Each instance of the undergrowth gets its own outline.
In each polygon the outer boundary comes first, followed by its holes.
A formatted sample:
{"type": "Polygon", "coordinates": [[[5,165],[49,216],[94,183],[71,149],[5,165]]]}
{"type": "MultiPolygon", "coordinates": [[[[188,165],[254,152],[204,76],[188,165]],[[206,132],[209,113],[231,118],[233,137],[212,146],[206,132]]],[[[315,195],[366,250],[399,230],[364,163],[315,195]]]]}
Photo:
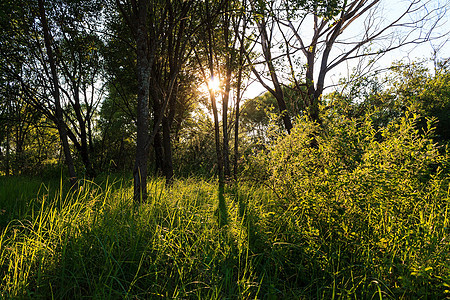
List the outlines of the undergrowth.
{"type": "MultiPolygon", "coordinates": [[[[218,222],[218,196],[217,182],[190,178],[176,181],[172,187],[166,187],[163,180],[154,179],[149,182],[149,199],[141,205],[133,205],[131,183],[123,179],[108,179],[104,182],[81,181],[79,189],[67,191],[62,184],[50,188],[44,184],[34,196],[13,194],[19,204],[15,205],[13,200],[1,204],[3,210],[8,211],[20,206],[20,213],[11,212],[12,220],[2,228],[0,239],[0,298],[113,299],[253,299],[382,299],[443,299],[449,295],[450,285],[449,196],[448,155],[434,144],[427,133],[419,133],[414,126],[414,117],[410,116],[378,132],[372,131],[369,119],[364,123],[342,119],[326,125],[327,131],[315,137],[319,146],[315,149],[308,146],[316,125],[305,122],[297,124],[291,135],[278,138],[267,151],[258,155],[247,169],[251,179],[261,179],[258,183],[245,182],[227,187],[224,192],[227,222],[218,222]]],[[[36,181],[18,178],[15,191],[29,185],[36,189],[36,181]]]]}

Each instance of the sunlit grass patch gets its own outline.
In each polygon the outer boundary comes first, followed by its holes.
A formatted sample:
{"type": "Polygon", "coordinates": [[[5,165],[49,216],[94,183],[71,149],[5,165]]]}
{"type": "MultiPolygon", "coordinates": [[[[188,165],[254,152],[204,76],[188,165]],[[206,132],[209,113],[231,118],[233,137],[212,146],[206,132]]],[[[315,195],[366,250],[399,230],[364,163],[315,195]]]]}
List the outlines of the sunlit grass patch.
{"type": "Polygon", "coordinates": [[[87,181],[82,182],[80,190],[59,193],[52,199],[47,195],[43,195],[35,201],[41,206],[31,209],[25,220],[12,221],[2,233],[1,242],[1,255],[2,297],[19,297],[51,295],[57,298],[92,296],[104,298],[137,296],[142,297],[182,297],[193,296],[220,297],[224,292],[236,295],[257,293],[260,283],[250,274],[246,228],[238,215],[237,205],[232,203],[232,195],[227,195],[231,210],[232,222],[222,229],[218,225],[214,213],[217,203],[216,183],[189,179],[185,181],[177,181],[172,188],[166,188],[163,180],[152,180],[149,184],[149,198],[147,202],[137,207],[132,203],[131,185],[124,182],[122,188],[112,188],[113,184],[100,185],[87,181]]]}
{"type": "Polygon", "coordinates": [[[301,298],[360,298],[436,297],[445,296],[450,281],[449,211],[448,179],[437,177],[414,195],[383,190],[380,186],[370,191],[355,178],[350,177],[334,193],[318,194],[307,201],[294,198],[285,198],[261,185],[241,182],[238,186],[227,186],[224,192],[229,223],[220,226],[216,214],[218,203],[217,182],[191,178],[175,181],[172,187],[167,187],[162,179],[149,180],[149,200],[137,206],[133,203],[132,181],[109,178],[103,182],[81,181],[79,190],[62,191],[63,185],[33,197],[23,218],[12,220],[2,232],[0,239],[0,292],[2,298],[37,298],[42,297],[67,298],[192,298],[196,299],[301,298]]]}

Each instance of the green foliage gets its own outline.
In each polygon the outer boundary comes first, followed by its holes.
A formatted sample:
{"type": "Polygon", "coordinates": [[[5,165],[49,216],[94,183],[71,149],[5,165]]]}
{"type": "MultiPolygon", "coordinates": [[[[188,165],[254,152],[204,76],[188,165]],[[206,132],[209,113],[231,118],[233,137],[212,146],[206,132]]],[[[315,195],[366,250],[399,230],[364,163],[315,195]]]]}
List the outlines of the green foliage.
{"type": "Polygon", "coordinates": [[[178,135],[178,139],[174,144],[174,158],[175,172],[180,176],[186,177],[193,176],[201,176],[207,178],[214,176],[217,171],[216,158],[216,154],[214,146],[214,133],[213,124],[204,111],[198,109],[184,120],[184,126],[178,135]]]}
{"type": "Polygon", "coordinates": [[[437,122],[435,131],[437,140],[442,141],[450,141],[450,71],[447,65],[438,65],[433,74],[420,63],[416,63],[409,65],[398,64],[395,69],[398,77],[395,82],[394,91],[401,102],[407,105],[413,105],[416,112],[424,116],[420,123],[420,127],[426,127],[426,122],[425,118],[435,118],[437,122]]]}
{"type": "Polygon", "coordinates": [[[339,0],[326,0],[322,1],[312,0],[293,0],[289,1],[286,1],[286,3],[290,9],[294,8],[297,10],[303,10],[309,13],[316,13],[319,17],[330,18],[337,16],[341,12],[342,8],[346,6],[347,2],[339,0]]]}
{"type": "MultiPolygon", "coordinates": [[[[124,179],[102,182],[79,181],[79,189],[71,190],[61,181],[47,183],[47,179],[61,174],[58,158],[60,149],[56,129],[49,126],[53,110],[49,77],[35,1],[0,2],[0,128],[0,174],[40,174],[40,179],[0,176],[0,298],[198,298],[202,299],[295,298],[443,298],[450,294],[449,196],[450,162],[448,149],[434,143],[450,141],[450,85],[448,68],[442,64],[432,74],[420,64],[397,65],[385,84],[376,78],[362,77],[345,92],[331,95],[320,126],[303,118],[306,103],[300,92],[288,86],[282,88],[289,114],[299,116],[291,135],[283,135],[277,126],[281,118],[273,111],[278,102],[268,93],[246,102],[241,111],[242,129],[239,150],[247,168],[249,183],[241,182],[217,188],[217,182],[201,180],[193,177],[213,177],[217,170],[212,118],[200,105],[208,102],[199,89],[198,67],[193,56],[175,55],[181,50],[196,56],[200,64],[210,48],[218,72],[225,76],[223,66],[229,64],[233,87],[239,62],[237,44],[225,45],[225,24],[241,28],[240,15],[210,13],[222,4],[205,2],[161,1],[149,7],[150,39],[156,45],[150,90],[163,98],[174,73],[180,75],[174,83],[173,100],[165,111],[170,119],[175,173],[185,177],[169,187],[159,178],[148,183],[149,199],[140,205],[133,204],[131,182],[124,179]],[[200,16],[215,30],[213,43],[207,41],[200,16]],[[178,5],[189,8],[188,16],[178,19],[178,5]],[[187,60],[180,71],[171,63],[187,60]],[[41,103],[41,113],[35,109],[41,103]]],[[[45,1],[57,62],[67,128],[77,134],[87,128],[89,135],[89,153],[98,170],[125,171],[132,169],[135,150],[137,84],[135,44],[131,30],[114,6],[107,5],[107,15],[97,18],[104,5],[99,1],[61,0],[55,2],[45,1]],[[103,91],[97,89],[104,81],[108,95],[101,104],[97,102],[103,91]],[[78,95],[86,101],[75,104],[78,95]],[[106,30],[98,36],[97,29],[106,30]]],[[[347,1],[252,1],[253,19],[261,22],[264,16],[295,18],[312,12],[332,24],[347,1]]],[[[151,111],[149,117],[157,120],[157,111],[151,111]]],[[[245,43],[249,52],[251,37],[245,43]]],[[[154,94],[149,101],[156,103],[154,94]]]]}
{"type": "Polygon", "coordinates": [[[13,92],[7,88],[16,87],[13,82],[0,82],[0,128],[3,128],[0,132],[0,175],[20,174],[31,175],[36,175],[43,171],[53,161],[57,160],[59,148],[57,132],[39,112],[36,108],[23,100],[23,96],[19,88],[13,92]]]}
{"type": "MultiPolygon", "coordinates": [[[[271,124],[269,124],[277,118],[281,118],[277,114],[277,101],[273,95],[269,92],[265,92],[265,93],[252,99],[246,100],[241,111],[241,121],[244,131],[250,135],[261,139],[265,136],[267,131],[271,124]]],[[[296,116],[304,114],[305,106],[301,92],[290,86],[283,86],[283,93],[287,106],[289,115],[296,116]]],[[[280,124],[283,121],[279,120],[280,124]]]]}
{"type": "Polygon", "coordinates": [[[269,124],[270,118],[270,114],[274,112],[277,104],[276,99],[267,92],[262,95],[246,101],[241,111],[241,122],[244,128],[248,130],[253,130],[260,131],[262,135],[265,130],[269,124]]]}
{"type": "Polygon", "coordinates": [[[370,113],[373,124],[376,129],[385,127],[390,122],[404,116],[408,106],[413,112],[423,116],[417,122],[417,127],[426,131],[430,119],[434,121],[434,140],[446,144],[450,139],[450,75],[448,66],[439,63],[433,73],[425,66],[425,62],[415,62],[410,64],[397,63],[393,65],[392,72],[384,78],[365,76],[359,76],[352,82],[347,85],[343,92],[335,92],[325,97],[330,109],[335,113],[351,118],[364,118],[365,114],[370,113]]]}
{"type": "Polygon", "coordinates": [[[98,122],[98,129],[101,135],[101,139],[98,143],[97,147],[98,163],[99,167],[103,170],[114,171],[127,171],[132,169],[135,149],[135,140],[134,142],[136,128],[134,115],[128,109],[131,105],[125,101],[116,93],[112,92],[108,98],[103,101],[98,122]]]}
{"type": "Polygon", "coordinates": [[[300,119],[290,135],[282,137],[265,153],[261,153],[255,163],[264,183],[270,186],[279,198],[273,209],[274,217],[288,229],[279,234],[283,242],[292,243],[303,250],[310,258],[309,263],[304,264],[312,290],[321,290],[325,299],[333,296],[364,298],[370,297],[378,292],[393,298],[405,296],[441,298],[445,297],[444,291],[449,282],[449,243],[443,242],[448,234],[449,222],[447,215],[449,207],[449,169],[450,161],[448,153],[440,154],[431,137],[432,131],[429,127],[423,134],[418,130],[416,124],[420,118],[407,111],[405,117],[392,122],[378,132],[374,129],[369,115],[364,121],[354,121],[338,115],[328,117],[324,123],[324,130],[317,135],[317,126],[300,119]],[[310,141],[313,137],[318,141],[318,148],[310,148],[310,141]],[[290,230],[296,236],[289,238],[283,237],[290,230]]]}

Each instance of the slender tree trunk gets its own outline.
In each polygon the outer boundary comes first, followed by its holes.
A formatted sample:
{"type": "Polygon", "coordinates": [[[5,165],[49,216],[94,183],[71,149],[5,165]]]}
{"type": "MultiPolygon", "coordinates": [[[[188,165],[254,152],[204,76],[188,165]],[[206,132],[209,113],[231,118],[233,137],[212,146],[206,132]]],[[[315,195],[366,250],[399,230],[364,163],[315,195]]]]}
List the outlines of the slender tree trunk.
{"type": "MultiPolygon", "coordinates": [[[[154,55],[156,50],[157,36],[155,31],[158,24],[154,24],[152,17],[155,15],[150,15],[148,9],[151,1],[141,0],[130,0],[130,10],[126,9],[120,0],[115,0],[116,4],[123,17],[133,33],[136,44],[136,74],[138,86],[137,109],[137,118],[136,123],[137,131],[135,161],[133,172],[134,182],[134,203],[140,203],[147,198],[147,177],[148,169],[149,147],[153,142],[156,133],[153,131],[151,137],[149,131],[149,107],[150,81],[154,60],[154,55]]],[[[157,123],[155,127],[160,126],[157,123]]]]}
{"type": "Polygon", "coordinates": [[[76,184],[77,178],[74,165],[73,159],[70,151],[70,147],[68,142],[67,133],[65,126],[64,124],[63,126],[63,114],[59,102],[57,102],[56,109],[56,114],[58,121],[57,127],[58,131],[62,144],[62,146],[64,154],[65,162],[68,168],[71,186],[75,186],[76,184]]]}
{"type": "Polygon", "coordinates": [[[273,64],[271,53],[271,46],[268,34],[267,33],[265,20],[263,17],[262,20],[257,23],[259,31],[261,35],[261,44],[265,61],[269,69],[270,76],[273,84],[274,85],[274,89],[269,90],[276,99],[279,109],[279,110],[282,115],[283,122],[286,130],[290,134],[291,130],[293,126],[288,112],[286,103],[284,99],[284,95],[273,64]]]}
{"type": "MultiPolygon", "coordinates": [[[[239,127],[240,107],[240,98],[239,94],[240,90],[239,84],[237,90],[238,94],[236,98],[235,117],[235,124],[234,141],[234,163],[233,176],[235,181],[237,181],[238,170],[239,152],[239,127]]],[[[240,81],[238,78],[238,84],[239,82],[240,81]]]]}
{"type": "Polygon", "coordinates": [[[79,91],[78,85],[74,82],[72,82],[73,87],[74,103],[75,101],[74,109],[77,120],[79,126],[80,134],[79,133],[80,141],[80,149],[79,147],[81,158],[86,170],[87,177],[91,179],[95,177],[95,172],[91,164],[88,141],[88,136],[86,128],[86,122],[83,117],[81,110],[82,110],[80,102],[79,91]]]}
{"type": "Polygon", "coordinates": [[[240,109],[241,92],[242,74],[242,65],[243,59],[242,61],[243,53],[243,45],[241,45],[239,61],[239,68],[237,82],[236,100],[235,115],[235,121],[234,144],[234,167],[233,171],[234,179],[237,183],[238,166],[239,154],[239,131],[240,109]]]}
{"type": "Polygon", "coordinates": [[[142,18],[137,30],[137,70],[138,92],[137,119],[137,134],[136,147],[135,164],[133,172],[134,182],[134,200],[136,204],[146,200],[147,196],[147,183],[148,161],[148,149],[149,127],[149,90],[150,68],[148,57],[148,51],[147,34],[145,29],[146,11],[146,5],[145,7],[145,12],[141,13],[142,18]]]}
{"type": "Polygon", "coordinates": [[[124,171],[125,170],[125,166],[124,141],[125,134],[123,132],[121,138],[120,142],[118,155],[117,160],[117,168],[124,171]]]}
{"type": "Polygon", "coordinates": [[[313,93],[312,95],[308,95],[311,100],[310,106],[309,109],[309,114],[310,120],[318,124],[321,124],[321,121],[319,113],[320,95],[319,96],[315,95],[318,93],[313,93]]]}
{"type": "Polygon", "coordinates": [[[11,127],[7,126],[6,133],[6,176],[9,176],[10,174],[10,128],[11,127]]]}
{"type": "MultiPolygon", "coordinates": [[[[218,217],[218,222],[219,228],[227,223],[227,214],[226,201],[224,195],[225,179],[224,181],[223,162],[223,154],[221,146],[220,129],[215,91],[209,86],[209,95],[213,113],[214,123],[214,130],[217,165],[217,171],[219,184],[218,195],[218,206],[214,214],[218,217]]],[[[214,81],[215,76],[214,67],[214,39],[212,33],[214,27],[213,23],[213,19],[210,13],[210,0],[205,0],[205,20],[204,18],[206,33],[204,36],[203,44],[206,57],[208,74],[202,64],[202,61],[194,48],[194,53],[196,58],[204,81],[208,84],[208,81],[214,81]]]]}
{"type": "Polygon", "coordinates": [[[223,144],[223,152],[224,170],[224,174],[225,178],[229,178],[231,174],[230,170],[229,155],[229,147],[228,124],[228,107],[229,97],[231,86],[231,67],[232,66],[228,65],[226,82],[225,91],[223,98],[222,105],[222,110],[223,144]]]}
{"type": "MultiPolygon", "coordinates": [[[[319,108],[318,97],[316,100],[315,93],[316,95],[316,90],[314,86],[314,68],[315,46],[310,49],[312,50],[307,52],[307,59],[308,67],[306,71],[307,96],[306,98],[308,102],[307,104],[308,110],[308,114],[311,121],[316,122],[320,124],[319,112],[319,108]]],[[[311,140],[310,141],[310,147],[314,148],[318,148],[318,143],[316,137],[316,133],[312,132],[310,135],[311,140]]]]}
{"type": "MultiPolygon", "coordinates": [[[[94,146],[92,134],[92,125],[90,116],[87,120],[88,137],[89,145],[89,150],[92,155],[94,152],[94,146]]],[[[89,111],[88,114],[89,115],[90,115],[89,111]]]]}
{"type": "MultiPolygon", "coordinates": [[[[173,122],[175,117],[176,109],[176,96],[178,92],[178,87],[176,87],[176,78],[172,74],[171,78],[174,78],[175,81],[173,81],[174,85],[170,84],[169,89],[168,110],[166,121],[162,120],[163,129],[164,145],[165,161],[166,159],[165,166],[166,170],[165,172],[166,180],[166,184],[172,185],[174,176],[173,164],[172,143],[172,135],[171,130],[173,122]]],[[[177,73],[178,71],[178,67],[174,66],[174,64],[171,64],[171,70],[177,73]]]]}
{"type": "MultiPolygon", "coordinates": [[[[239,150],[239,132],[240,110],[241,91],[242,79],[242,75],[244,66],[243,66],[245,47],[244,39],[245,37],[247,25],[247,19],[245,13],[242,20],[243,24],[243,28],[241,32],[239,30],[237,26],[235,29],[235,35],[241,35],[240,42],[239,54],[238,59],[238,68],[237,86],[235,106],[235,121],[234,144],[234,166],[233,173],[235,182],[237,183],[238,177],[238,172],[239,150]]],[[[243,3],[244,7],[246,4],[246,0],[243,3]]]]}
{"type": "Polygon", "coordinates": [[[163,160],[164,156],[162,143],[161,134],[159,130],[155,135],[154,142],[153,140],[153,145],[155,157],[155,175],[158,175],[162,173],[164,164],[163,160]]]}
{"type": "MultiPolygon", "coordinates": [[[[223,157],[220,142],[220,130],[218,112],[216,103],[215,92],[210,88],[210,99],[212,107],[214,120],[215,143],[217,159],[218,174],[219,184],[219,196],[222,191],[223,193],[224,187],[223,157]]],[[[212,22],[209,9],[209,0],[206,0],[206,10],[208,23],[207,32],[208,43],[207,46],[208,66],[211,79],[212,82],[214,79],[214,64],[213,45],[212,26],[211,22],[212,22]]],[[[219,202],[222,198],[219,197],[219,202]]]]}
{"type": "Polygon", "coordinates": [[[17,173],[15,174],[21,174],[23,171],[24,167],[24,163],[23,154],[24,156],[23,150],[24,138],[23,133],[21,129],[22,124],[18,124],[16,128],[15,145],[15,153],[14,157],[15,157],[14,169],[15,169],[17,173]]]}
{"type": "MultiPolygon", "coordinates": [[[[170,186],[173,182],[173,178],[174,174],[173,169],[172,144],[171,135],[171,125],[173,121],[175,110],[175,96],[173,91],[173,87],[169,83],[168,94],[168,98],[164,99],[164,102],[167,102],[167,111],[163,111],[161,106],[159,100],[163,96],[159,93],[157,96],[154,92],[155,101],[158,105],[158,112],[163,115],[161,121],[162,129],[162,142],[163,152],[162,169],[164,176],[166,179],[166,185],[170,186]]],[[[157,122],[157,118],[155,118],[155,122],[157,122]]]]}
{"type": "MultiPolygon", "coordinates": [[[[156,176],[163,174],[164,170],[164,159],[163,144],[161,135],[161,131],[159,127],[158,120],[160,117],[159,115],[161,110],[161,106],[159,98],[155,90],[150,90],[150,95],[152,100],[153,112],[153,131],[155,134],[153,141],[153,148],[155,156],[155,168],[154,172],[156,176]]],[[[153,80],[157,76],[152,76],[153,80]]],[[[154,81],[150,84],[155,85],[154,81]]]]}
{"type": "Polygon", "coordinates": [[[313,46],[311,50],[307,52],[307,66],[306,74],[307,96],[306,98],[308,102],[306,104],[308,108],[308,114],[312,122],[313,121],[318,121],[318,103],[316,103],[315,95],[314,78],[314,59],[315,55],[314,48],[313,46]]]}
{"type": "MultiPolygon", "coordinates": [[[[231,84],[232,68],[231,63],[234,59],[235,55],[230,46],[230,34],[229,30],[230,22],[230,15],[227,10],[224,16],[223,26],[224,34],[224,40],[226,52],[226,62],[225,67],[226,71],[225,80],[225,88],[224,93],[222,99],[222,121],[223,143],[223,152],[224,172],[225,180],[228,180],[231,174],[230,168],[229,157],[229,147],[228,124],[228,109],[229,97],[231,88],[231,84]]],[[[229,2],[225,5],[228,6],[229,2]]],[[[228,10],[228,8],[225,9],[228,10]]]]}
{"type": "Polygon", "coordinates": [[[213,91],[211,91],[210,95],[210,99],[213,111],[214,121],[215,144],[217,160],[218,172],[219,183],[219,187],[223,187],[224,185],[224,181],[223,160],[221,147],[220,140],[220,130],[218,114],[215,96],[213,91]]]}
{"type": "Polygon", "coordinates": [[[210,98],[212,106],[214,118],[215,145],[217,158],[217,166],[219,185],[219,192],[218,190],[219,201],[217,210],[218,220],[219,226],[225,225],[227,222],[227,217],[226,204],[224,196],[225,183],[222,152],[220,142],[220,130],[218,114],[214,92],[210,90],[210,98]]]}
{"type": "Polygon", "coordinates": [[[80,153],[82,160],[84,167],[85,165],[86,173],[87,177],[91,179],[95,177],[96,174],[92,166],[88,149],[86,143],[82,142],[81,153],[80,153]]]}
{"type": "Polygon", "coordinates": [[[81,141],[81,145],[80,154],[84,165],[86,170],[86,173],[87,177],[91,179],[95,177],[95,172],[93,168],[91,163],[90,156],[87,139],[86,130],[84,129],[85,130],[80,130],[81,132],[81,137],[80,135],[81,141]]]}
{"type": "MultiPolygon", "coordinates": [[[[227,223],[227,216],[226,203],[224,195],[225,179],[224,181],[223,154],[220,143],[220,130],[218,112],[216,103],[215,92],[212,90],[210,90],[210,99],[212,107],[214,119],[215,147],[216,147],[217,163],[219,186],[218,196],[219,200],[217,211],[218,220],[219,228],[227,223]]],[[[208,31],[208,59],[210,76],[212,81],[214,80],[213,40],[212,33],[212,29],[211,18],[209,12],[209,0],[206,1],[207,17],[209,22],[208,31]]]]}
{"type": "Polygon", "coordinates": [[[172,154],[171,143],[170,126],[169,121],[167,117],[163,117],[162,123],[163,135],[164,158],[164,170],[163,168],[164,175],[166,179],[166,185],[171,185],[173,181],[173,171],[172,154]]]}
{"type": "MultiPolygon", "coordinates": [[[[94,150],[94,143],[93,143],[91,118],[90,117],[87,119],[88,139],[88,145],[89,152],[91,159],[90,165],[92,166],[94,172],[93,173],[94,177],[96,174],[95,170],[97,163],[97,158],[98,158],[94,150]]],[[[122,139],[122,144],[123,142],[123,137],[122,139]]]]}
{"type": "Polygon", "coordinates": [[[55,102],[55,115],[57,126],[58,131],[62,145],[66,164],[68,168],[71,186],[75,186],[76,184],[77,178],[72,157],[70,151],[70,147],[68,142],[67,131],[64,122],[63,113],[61,105],[60,96],[60,87],[58,79],[55,60],[53,56],[53,51],[51,47],[51,40],[52,40],[48,26],[44,4],[43,0],[38,0],[39,9],[40,17],[42,25],[44,37],[44,41],[50,66],[52,76],[53,90],[53,95],[55,102]]]}
{"type": "MultiPolygon", "coordinates": [[[[170,186],[173,180],[173,169],[171,135],[170,131],[171,125],[171,116],[174,117],[170,112],[175,109],[173,107],[172,99],[167,99],[163,100],[168,102],[169,117],[163,110],[160,99],[163,97],[162,94],[154,90],[150,90],[153,101],[154,117],[154,124],[159,126],[158,121],[161,118],[161,128],[154,127],[155,135],[153,142],[155,154],[156,171],[161,170],[166,179],[166,184],[170,186]],[[160,138],[162,133],[162,139],[160,138]]],[[[159,76],[154,74],[155,78],[159,76]]]]}

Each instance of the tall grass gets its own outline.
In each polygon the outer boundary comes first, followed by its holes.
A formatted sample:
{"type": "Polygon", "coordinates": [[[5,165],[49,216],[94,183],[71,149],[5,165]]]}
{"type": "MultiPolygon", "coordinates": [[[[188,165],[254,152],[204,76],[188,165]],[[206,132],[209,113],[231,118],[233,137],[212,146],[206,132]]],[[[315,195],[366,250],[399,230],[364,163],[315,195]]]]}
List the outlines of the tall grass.
{"type": "MultiPolygon", "coordinates": [[[[148,202],[138,207],[133,206],[131,193],[128,182],[117,188],[118,183],[99,185],[86,180],[79,190],[66,193],[58,193],[54,199],[45,194],[35,200],[39,205],[33,206],[24,220],[13,220],[3,231],[0,239],[1,263],[1,298],[32,297],[77,298],[83,297],[106,298],[178,298],[193,297],[220,298],[226,295],[231,297],[257,295],[261,293],[261,284],[265,280],[264,276],[253,271],[253,253],[249,252],[248,227],[239,216],[236,202],[232,194],[228,193],[230,223],[219,228],[215,212],[217,208],[217,191],[214,183],[190,179],[174,183],[174,187],[167,189],[162,180],[153,180],[149,185],[150,194],[148,202]]],[[[259,204],[249,200],[253,193],[251,188],[242,188],[240,197],[247,203],[245,211],[259,204]]],[[[271,197],[269,193],[258,191],[259,203],[271,197]]]]}
{"type": "Polygon", "coordinates": [[[14,177],[0,176],[0,229],[5,228],[11,219],[23,219],[32,204],[29,199],[35,198],[40,194],[48,192],[47,186],[39,178],[21,177],[14,177]],[[21,182],[26,182],[25,184],[21,185],[21,182]]]}
{"type": "Polygon", "coordinates": [[[174,298],[213,299],[286,298],[393,298],[443,298],[450,289],[448,191],[444,193],[441,185],[432,188],[426,201],[405,204],[410,211],[405,215],[402,207],[386,205],[364,208],[366,213],[362,216],[348,199],[339,200],[343,207],[341,213],[317,203],[327,220],[316,211],[294,205],[283,207],[273,193],[262,187],[243,185],[225,191],[229,219],[227,225],[219,227],[217,214],[218,194],[216,183],[192,179],[177,181],[172,188],[166,188],[163,180],[154,179],[149,184],[149,199],[145,204],[135,207],[132,202],[132,191],[129,182],[118,181],[99,184],[84,180],[81,190],[58,193],[52,198],[45,193],[36,198],[25,219],[11,221],[0,235],[0,298],[92,298],[109,299],[132,298],[143,299],[174,298]]]}

